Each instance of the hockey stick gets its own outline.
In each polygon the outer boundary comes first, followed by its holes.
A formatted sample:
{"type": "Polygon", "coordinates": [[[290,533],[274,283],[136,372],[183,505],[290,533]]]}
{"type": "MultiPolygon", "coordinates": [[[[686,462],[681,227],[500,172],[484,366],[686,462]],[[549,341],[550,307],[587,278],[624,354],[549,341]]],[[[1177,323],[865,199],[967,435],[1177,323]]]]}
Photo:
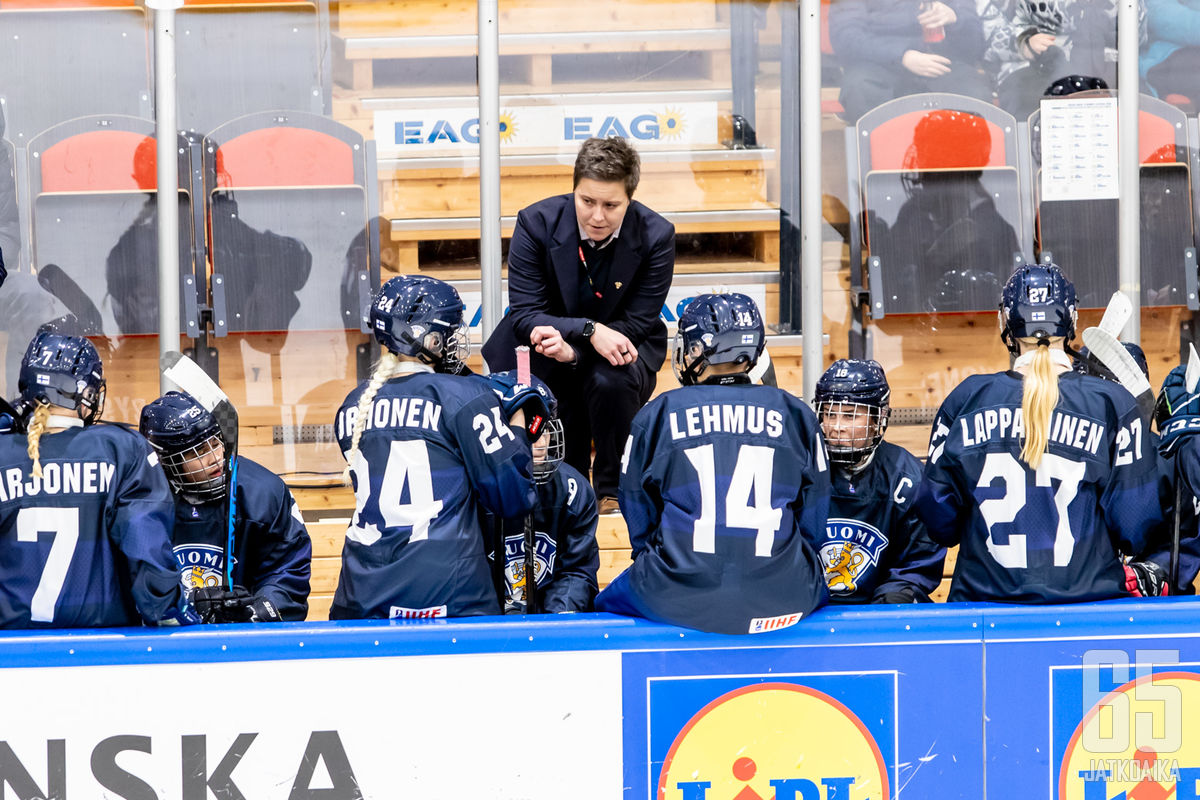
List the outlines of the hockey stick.
{"type": "MultiPolygon", "coordinates": [[[[1173,513],[1172,545],[1170,553],[1168,576],[1169,585],[1172,592],[1176,591],[1178,577],[1181,535],[1182,497],[1182,480],[1177,466],[1175,472],[1175,502],[1173,513]]],[[[1193,344],[1189,344],[1189,356],[1185,374],[1185,390],[1189,396],[1193,394],[1200,383],[1200,357],[1193,344]]]]}
{"type": "Polygon", "coordinates": [[[93,336],[101,333],[103,329],[101,314],[95,305],[79,285],[56,264],[46,264],[40,268],[37,274],[37,281],[41,287],[59,299],[78,320],[84,336],[93,336]]]}
{"type": "Polygon", "coordinates": [[[233,589],[232,568],[234,557],[234,536],[236,513],[236,485],[238,429],[238,412],[228,397],[212,379],[190,358],[175,350],[163,354],[160,360],[160,366],[165,377],[192,397],[214,417],[226,446],[225,463],[227,537],[224,582],[227,589],[233,589]]]}
{"type": "Polygon", "coordinates": [[[1083,340],[1089,350],[1103,366],[1109,370],[1121,385],[1131,393],[1137,401],[1143,420],[1148,423],[1153,414],[1154,396],[1148,380],[1130,354],[1111,332],[1100,327],[1091,327],[1083,331],[1083,340]]]}
{"type": "MultiPolygon", "coordinates": [[[[525,517],[523,541],[524,545],[524,589],[526,609],[527,614],[538,613],[536,577],[536,533],[534,529],[534,514],[532,509],[525,517]]],[[[516,351],[517,377],[518,383],[527,386],[531,386],[530,371],[530,352],[528,346],[517,346],[516,351]]]]}

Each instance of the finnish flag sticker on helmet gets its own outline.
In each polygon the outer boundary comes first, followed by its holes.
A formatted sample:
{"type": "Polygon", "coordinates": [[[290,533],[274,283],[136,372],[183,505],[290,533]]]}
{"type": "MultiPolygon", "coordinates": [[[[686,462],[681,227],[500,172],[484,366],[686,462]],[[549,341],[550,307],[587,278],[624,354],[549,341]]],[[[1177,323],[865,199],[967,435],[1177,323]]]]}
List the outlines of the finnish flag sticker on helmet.
{"type": "Polygon", "coordinates": [[[46,374],[38,374],[36,377],[38,385],[49,385],[50,381],[50,376],[46,374]]]}
{"type": "Polygon", "coordinates": [[[745,345],[751,345],[755,343],[755,334],[743,334],[741,339],[741,343],[745,345]]]}
{"type": "Polygon", "coordinates": [[[1037,322],[1046,320],[1046,311],[1031,311],[1031,321],[1037,322]]]}

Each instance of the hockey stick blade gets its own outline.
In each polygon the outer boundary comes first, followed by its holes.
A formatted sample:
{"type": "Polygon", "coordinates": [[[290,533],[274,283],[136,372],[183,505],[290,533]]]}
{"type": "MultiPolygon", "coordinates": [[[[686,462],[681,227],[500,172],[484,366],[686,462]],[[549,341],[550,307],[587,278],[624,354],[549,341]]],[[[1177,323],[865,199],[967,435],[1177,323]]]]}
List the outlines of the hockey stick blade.
{"type": "Polygon", "coordinates": [[[1107,332],[1114,338],[1119,338],[1132,313],[1132,304],[1128,296],[1122,292],[1118,291],[1113,294],[1098,326],[1102,330],[1107,332]]]}
{"type": "Polygon", "coordinates": [[[1189,356],[1185,373],[1185,389],[1188,394],[1194,393],[1200,381],[1200,356],[1197,352],[1194,344],[1189,343],[1189,356]]]}
{"type": "Polygon", "coordinates": [[[160,363],[164,376],[192,397],[202,406],[212,414],[231,449],[235,451],[238,434],[238,413],[226,394],[219,387],[192,359],[176,351],[168,351],[161,356],[160,363]]]}
{"type": "Polygon", "coordinates": [[[1090,351],[1135,398],[1151,390],[1150,384],[1130,354],[1116,338],[1108,332],[1098,327],[1091,327],[1083,331],[1083,341],[1090,351]]]}

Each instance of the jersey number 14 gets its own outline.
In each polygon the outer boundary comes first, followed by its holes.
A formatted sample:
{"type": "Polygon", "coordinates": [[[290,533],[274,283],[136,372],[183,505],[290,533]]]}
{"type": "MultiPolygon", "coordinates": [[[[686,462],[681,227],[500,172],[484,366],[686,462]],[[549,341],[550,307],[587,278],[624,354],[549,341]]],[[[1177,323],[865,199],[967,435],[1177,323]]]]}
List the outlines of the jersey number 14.
{"type": "MultiPolygon", "coordinates": [[[[724,501],[725,527],[756,530],[755,556],[770,557],[775,537],[781,524],[783,510],[771,507],[774,454],[774,448],[741,444],[724,501]],[[755,505],[750,505],[752,495],[755,505]]],[[[715,553],[717,514],[716,470],[713,443],[684,450],[689,461],[698,474],[701,499],[700,515],[693,523],[693,551],[703,553],[715,553]]]]}

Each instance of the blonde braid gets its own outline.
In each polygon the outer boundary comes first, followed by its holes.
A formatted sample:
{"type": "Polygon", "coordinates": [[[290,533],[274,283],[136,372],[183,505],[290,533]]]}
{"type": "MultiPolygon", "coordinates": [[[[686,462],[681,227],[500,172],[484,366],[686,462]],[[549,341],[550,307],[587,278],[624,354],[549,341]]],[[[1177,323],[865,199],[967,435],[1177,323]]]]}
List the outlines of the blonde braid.
{"type": "Polygon", "coordinates": [[[360,398],[357,408],[350,448],[346,455],[347,466],[343,473],[343,482],[349,485],[351,470],[350,466],[358,452],[360,442],[374,399],[382,385],[391,377],[400,363],[399,357],[391,351],[385,351],[376,366],[360,398]]]}
{"type": "Polygon", "coordinates": [[[1029,369],[1023,379],[1022,410],[1024,418],[1025,438],[1020,457],[1032,468],[1036,470],[1046,449],[1050,430],[1052,415],[1059,399],[1058,375],[1047,345],[1039,344],[1029,369]]]}
{"type": "Polygon", "coordinates": [[[51,410],[49,405],[45,403],[38,403],[27,429],[27,453],[33,463],[32,476],[42,478],[42,470],[40,462],[40,439],[46,428],[51,410]]]}

